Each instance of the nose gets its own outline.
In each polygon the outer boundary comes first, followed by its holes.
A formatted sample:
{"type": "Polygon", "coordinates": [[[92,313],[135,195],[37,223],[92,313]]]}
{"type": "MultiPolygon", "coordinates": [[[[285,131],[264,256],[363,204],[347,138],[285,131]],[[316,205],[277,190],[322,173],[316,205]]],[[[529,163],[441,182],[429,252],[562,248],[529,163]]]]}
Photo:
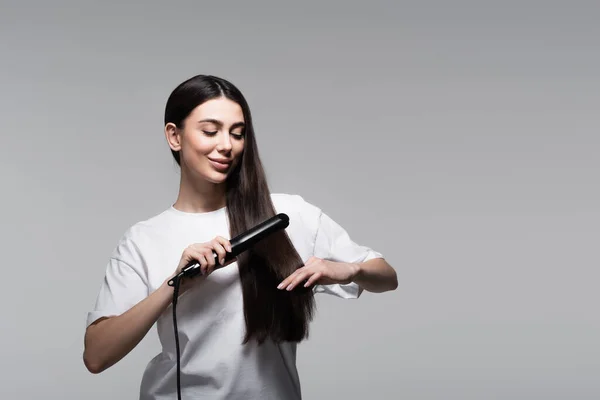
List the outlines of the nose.
{"type": "Polygon", "coordinates": [[[217,150],[220,151],[225,152],[229,152],[232,148],[232,144],[230,136],[227,132],[225,132],[221,135],[219,135],[219,137],[217,145],[217,150]]]}

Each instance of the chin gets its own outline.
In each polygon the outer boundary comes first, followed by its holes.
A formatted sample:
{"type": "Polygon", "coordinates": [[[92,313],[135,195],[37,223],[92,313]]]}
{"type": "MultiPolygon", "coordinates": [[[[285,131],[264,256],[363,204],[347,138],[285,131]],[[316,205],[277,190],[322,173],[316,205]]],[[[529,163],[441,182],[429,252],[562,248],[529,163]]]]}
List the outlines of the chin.
{"type": "Polygon", "coordinates": [[[227,173],[212,172],[212,173],[203,175],[203,178],[209,182],[216,184],[221,184],[225,182],[228,178],[229,174],[227,173]]]}
{"type": "Polygon", "coordinates": [[[224,183],[228,179],[229,173],[224,173],[212,170],[201,169],[203,170],[193,169],[195,170],[188,170],[189,174],[188,175],[195,181],[201,182],[202,181],[214,184],[220,184],[224,183]]]}

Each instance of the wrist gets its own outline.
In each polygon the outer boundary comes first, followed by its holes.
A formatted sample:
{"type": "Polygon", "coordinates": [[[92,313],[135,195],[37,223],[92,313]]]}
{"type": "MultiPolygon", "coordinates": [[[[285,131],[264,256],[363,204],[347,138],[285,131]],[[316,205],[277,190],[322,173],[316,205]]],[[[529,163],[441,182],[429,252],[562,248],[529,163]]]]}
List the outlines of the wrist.
{"type": "Polygon", "coordinates": [[[159,295],[164,301],[168,301],[169,302],[172,300],[174,292],[174,288],[173,286],[169,286],[168,282],[170,278],[166,280],[157,288],[157,295],[159,295]]]}
{"type": "Polygon", "coordinates": [[[351,269],[352,273],[351,277],[352,281],[354,281],[358,279],[360,279],[361,276],[363,271],[362,267],[360,263],[350,263],[349,265],[351,269]]]}

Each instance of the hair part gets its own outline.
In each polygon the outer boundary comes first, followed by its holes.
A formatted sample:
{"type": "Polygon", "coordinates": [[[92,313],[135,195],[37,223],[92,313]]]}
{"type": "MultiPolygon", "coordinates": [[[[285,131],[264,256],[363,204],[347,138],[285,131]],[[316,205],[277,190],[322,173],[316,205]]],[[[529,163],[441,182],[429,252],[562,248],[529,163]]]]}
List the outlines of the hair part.
{"type": "MultiPolygon", "coordinates": [[[[277,289],[277,285],[304,263],[285,231],[280,231],[271,235],[237,257],[243,297],[246,332],[243,344],[253,339],[262,344],[267,338],[275,342],[288,341],[300,341],[308,337],[308,328],[314,312],[314,296],[312,288],[297,287],[292,291],[277,289]]],[[[185,81],[175,88],[167,100],[164,124],[172,123],[182,129],[186,119],[196,107],[211,99],[224,97],[238,103],[242,109],[245,122],[245,146],[238,163],[227,179],[226,202],[230,234],[232,238],[246,231],[276,214],[262,163],[259,154],[249,105],[241,92],[231,83],[224,79],[209,75],[197,75],[185,81]]],[[[177,164],[181,166],[180,153],[171,149],[172,154],[177,164]]]]}

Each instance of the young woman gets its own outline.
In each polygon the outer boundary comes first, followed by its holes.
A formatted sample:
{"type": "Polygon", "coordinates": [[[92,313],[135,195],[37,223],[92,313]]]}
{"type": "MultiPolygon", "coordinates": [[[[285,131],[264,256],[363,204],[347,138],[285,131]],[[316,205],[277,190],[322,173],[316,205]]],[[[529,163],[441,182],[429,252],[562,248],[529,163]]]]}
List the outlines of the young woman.
{"type": "Polygon", "coordinates": [[[164,130],[171,152],[181,169],[179,193],[175,203],[159,214],[131,226],[119,241],[109,259],[94,310],[88,314],[85,337],[84,363],[91,373],[100,373],[115,364],[130,352],[156,323],[163,351],[148,363],[141,383],[140,400],[173,399],[177,389],[177,355],[173,321],[170,314],[174,293],[168,282],[190,261],[198,260],[203,274],[182,280],[176,308],[180,361],[180,386],[183,399],[302,399],[296,364],[296,344],[307,337],[314,306],[314,294],[321,292],[344,298],[357,298],[362,291],[383,292],[397,288],[396,272],[378,252],[353,242],[345,230],[318,208],[297,195],[270,193],[258,152],[249,106],[240,91],[228,81],[212,76],[198,75],[180,84],[171,94],[166,105],[164,130]],[[289,227],[265,239],[226,264],[223,260],[230,247],[230,239],[279,213],[289,215],[289,227]],[[221,268],[217,268],[212,251],[217,253],[221,268]]]}

